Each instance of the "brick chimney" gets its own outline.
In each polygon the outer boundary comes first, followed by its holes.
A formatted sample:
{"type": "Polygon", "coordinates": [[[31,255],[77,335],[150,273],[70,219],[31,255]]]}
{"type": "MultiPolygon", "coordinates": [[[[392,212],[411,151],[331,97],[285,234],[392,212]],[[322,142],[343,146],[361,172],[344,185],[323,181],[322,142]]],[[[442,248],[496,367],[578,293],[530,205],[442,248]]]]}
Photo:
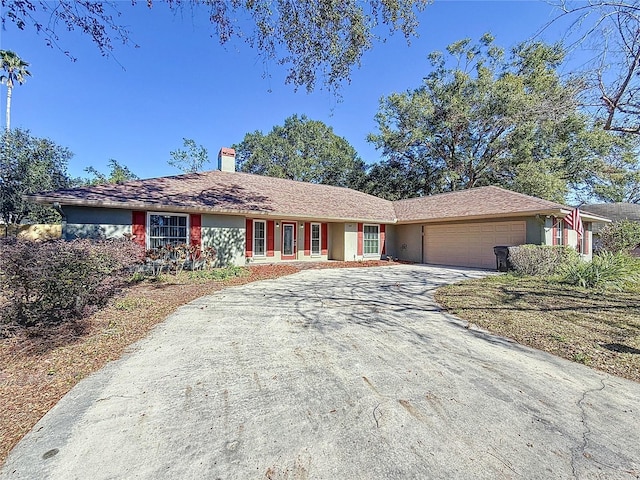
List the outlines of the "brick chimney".
{"type": "Polygon", "coordinates": [[[231,148],[222,147],[220,151],[218,157],[218,169],[222,171],[229,172],[235,172],[235,150],[231,148]]]}

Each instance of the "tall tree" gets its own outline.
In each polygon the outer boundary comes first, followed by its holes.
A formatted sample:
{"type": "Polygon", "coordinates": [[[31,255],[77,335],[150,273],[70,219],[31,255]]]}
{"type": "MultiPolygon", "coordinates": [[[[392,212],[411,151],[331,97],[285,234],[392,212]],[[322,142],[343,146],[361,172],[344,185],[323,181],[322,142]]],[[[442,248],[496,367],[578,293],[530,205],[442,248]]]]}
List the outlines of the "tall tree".
{"type": "MultiPolygon", "coordinates": [[[[417,33],[416,12],[422,10],[431,0],[317,0],[312,2],[295,0],[252,1],[202,0],[168,0],[164,3],[172,10],[191,9],[191,15],[206,15],[220,43],[224,44],[235,38],[245,41],[262,55],[265,60],[288,66],[287,82],[311,91],[319,80],[331,90],[350,78],[351,68],[359,66],[362,55],[373,46],[374,41],[378,39],[377,26],[386,25],[391,33],[399,31],[408,39],[417,33]]],[[[45,0],[3,0],[2,23],[12,22],[20,29],[32,28],[41,33],[48,44],[57,46],[61,40],[56,29],[79,30],[90,36],[105,56],[113,49],[112,37],[126,44],[131,43],[129,29],[119,21],[122,6],[117,1],[61,0],[52,3],[45,0]]],[[[140,1],[132,0],[133,4],[140,3],[155,8],[152,0],[140,1]]]]}
{"type": "Polygon", "coordinates": [[[591,170],[590,163],[600,152],[591,134],[587,117],[578,112],[577,94],[580,83],[572,79],[563,82],[556,70],[564,58],[561,46],[541,43],[522,44],[514,48],[509,56],[493,43],[494,38],[486,33],[476,45],[467,39],[448,45],[446,55],[437,51],[430,55],[431,70],[419,88],[402,93],[394,93],[382,99],[376,117],[379,133],[369,135],[369,140],[381,150],[387,159],[369,173],[396,180],[402,190],[389,192],[374,179],[368,184],[369,191],[391,197],[405,198],[492,184],[562,202],[570,187],[581,183],[591,170]]]}
{"type": "Polygon", "coordinates": [[[85,180],[80,180],[80,183],[84,183],[89,185],[112,184],[117,184],[126,182],[132,180],[137,180],[139,177],[132,172],[127,166],[120,164],[116,159],[110,159],[108,163],[110,170],[108,176],[102,173],[92,166],[85,168],[85,172],[91,175],[92,177],[85,180]]]}
{"type": "Polygon", "coordinates": [[[263,175],[337,186],[354,187],[358,186],[365,172],[365,166],[355,150],[344,138],[336,135],[332,128],[320,121],[311,120],[304,116],[293,115],[285,120],[284,125],[275,127],[266,135],[259,131],[246,134],[242,142],[232,146],[236,151],[236,158],[240,171],[263,175]]]}
{"type": "Polygon", "coordinates": [[[591,201],[595,198],[604,202],[626,202],[640,204],[640,137],[635,135],[621,134],[612,138],[612,144],[607,153],[598,159],[599,164],[595,167],[597,174],[588,179],[582,197],[586,201],[591,201]]]}
{"type": "Polygon", "coordinates": [[[33,193],[70,187],[72,183],[67,174],[67,163],[73,155],[67,148],[59,146],[49,139],[33,137],[28,130],[15,129],[2,134],[0,145],[0,219],[6,224],[18,224],[25,220],[38,223],[48,223],[60,220],[59,215],[52,208],[31,203],[24,200],[23,195],[33,193]]]}
{"type": "Polygon", "coordinates": [[[592,110],[605,130],[636,134],[640,134],[640,4],[635,0],[590,0],[586,1],[558,0],[553,2],[561,12],[550,24],[569,21],[565,41],[571,49],[582,54],[580,73],[586,78],[584,100],[585,106],[592,110]]]}
{"type": "Polygon", "coordinates": [[[178,149],[169,153],[171,157],[168,161],[168,164],[181,170],[186,173],[194,173],[202,170],[204,165],[209,162],[208,153],[207,149],[201,145],[197,145],[193,139],[183,138],[184,149],[178,149]]]}
{"type": "Polygon", "coordinates": [[[6,123],[6,130],[10,131],[10,116],[12,93],[15,83],[22,84],[26,81],[26,77],[32,75],[26,68],[30,65],[21,59],[18,55],[11,51],[5,50],[0,50],[0,64],[2,69],[5,73],[0,76],[0,83],[7,85],[6,123]]]}

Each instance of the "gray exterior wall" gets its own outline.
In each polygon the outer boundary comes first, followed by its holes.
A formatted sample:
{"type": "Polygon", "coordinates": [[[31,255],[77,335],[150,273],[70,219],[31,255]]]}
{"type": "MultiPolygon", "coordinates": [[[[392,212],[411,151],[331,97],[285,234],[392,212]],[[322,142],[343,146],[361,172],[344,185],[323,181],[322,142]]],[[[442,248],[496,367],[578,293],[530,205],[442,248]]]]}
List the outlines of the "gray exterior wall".
{"type": "MultiPolygon", "coordinates": [[[[67,240],[78,238],[122,238],[126,234],[131,234],[132,210],[66,206],[62,208],[66,216],[62,226],[62,237],[67,240]]],[[[246,239],[245,232],[245,217],[234,215],[214,215],[202,214],[202,245],[216,248],[218,265],[246,265],[245,250],[246,239]]],[[[303,229],[298,230],[298,260],[324,260],[329,259],[350,261],[362,259],[357,253],[357,223],[328,223],[328,255],[319,257],[305,257],[303,247],[303,229]]],[[[386,225],[386,255],[392,258],[419,263],[423,262],[423,224],[386,225]]],[[[552,244],[552,219],[528,217],[519,219],[526,222],[526,244],[552,244]]],[[[265,257],[264,261],[279,261],[281,234],[280,228],[275,231],[275,248],[278,254],[274,257],[265,257]]],[[[297,222],[298,228],[303,223],[297,222]]]]}
{"type": "Polygon", "coordinates": [[[245,264],[245,218],[240,216],[214,215],[203,214],[201,218],[201,225],[202,243],[203,247],[211,246],[217,251],[216,260],[216,266],[237,265],[241,266],[245,264]]]}
{"type": "Polygon", "coordinates": [[[422,224],[410,224],[408,225],[397,225],[393,227],[395,231],[393,237],[394,247],[394,257],[404,261],[423,263],[422,252],[423,239],[422,234],[422,224]]]}
{"type": "Polygon", "coordinates": [[[530,217],[526,219],[526,244],[544,245],[546,240],[545,233],[545,219],[539,219],[534,217],[530,217]]]}
{"type": "Polygon", "coordinates": [[[123,234],[131,234],[132,210],[130,210],[66,206],[62,208],[65,216],[62,226],[62,239],[71,240],[78,238],[123,238],[123,234]]]}
{"type": "Polygon", "coordinates": [[[385,227],[385,255],[383,255],[383,258],[396,258],[397,256],[395,251],[396,247],[395,242],[396,244],[396,226],[388,224],[385,227]]]}

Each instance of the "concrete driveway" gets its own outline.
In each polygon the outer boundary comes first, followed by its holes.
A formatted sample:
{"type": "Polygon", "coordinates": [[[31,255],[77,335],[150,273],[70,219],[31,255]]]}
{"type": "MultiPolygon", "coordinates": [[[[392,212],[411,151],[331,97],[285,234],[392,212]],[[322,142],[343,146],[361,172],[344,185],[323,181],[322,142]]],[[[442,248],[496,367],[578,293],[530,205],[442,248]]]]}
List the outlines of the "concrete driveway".
{"type": "Polygon", "coordinates": [[[464,322],[440,312],[431,295],[437,286],[482,274],[482,272],[421,266],[396,266],[377,268],[304,271],[296,275],[225,290],[179,309],[126,356],[80,383],[52,409],[10,455],[0,477],[34,479],[356,479],[637,478],[640,474],[640,386],[464,326],[464,322]]]}

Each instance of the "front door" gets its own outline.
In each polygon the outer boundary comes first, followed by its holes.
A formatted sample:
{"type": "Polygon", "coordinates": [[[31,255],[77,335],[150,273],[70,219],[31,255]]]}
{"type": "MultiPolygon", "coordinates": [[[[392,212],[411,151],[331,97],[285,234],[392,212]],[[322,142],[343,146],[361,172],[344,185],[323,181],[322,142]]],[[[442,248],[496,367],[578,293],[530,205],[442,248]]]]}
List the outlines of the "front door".
{"type": "Polygon", "coordinates": [[[294,260],[296,257],[296,223],[286,223],[282,222],[282,245],[281,258],[284,260],[294,260]]]}

